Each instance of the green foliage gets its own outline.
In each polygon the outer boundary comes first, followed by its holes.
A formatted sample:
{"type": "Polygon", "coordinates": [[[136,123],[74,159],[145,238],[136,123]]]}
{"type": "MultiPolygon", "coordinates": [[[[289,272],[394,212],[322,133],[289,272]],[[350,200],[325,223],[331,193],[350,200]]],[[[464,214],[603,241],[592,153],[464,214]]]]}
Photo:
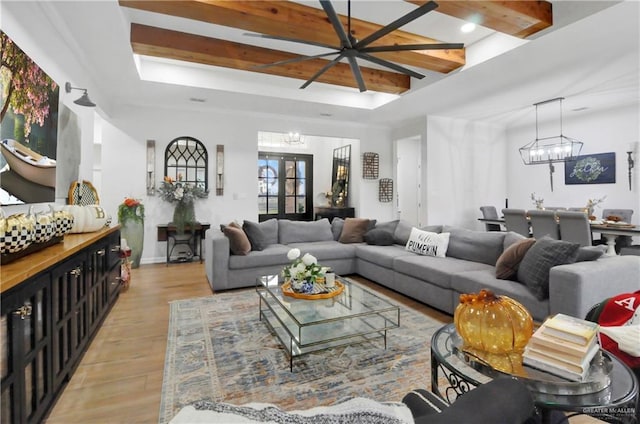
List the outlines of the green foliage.
{"type": "Polygon", "coordinates": [[[126,198],[124,202],[118,206],[118,222],[121,223],[132,220],[142,222],[144,221],[144,206],[139,200],[130,198],[126,198]]]}

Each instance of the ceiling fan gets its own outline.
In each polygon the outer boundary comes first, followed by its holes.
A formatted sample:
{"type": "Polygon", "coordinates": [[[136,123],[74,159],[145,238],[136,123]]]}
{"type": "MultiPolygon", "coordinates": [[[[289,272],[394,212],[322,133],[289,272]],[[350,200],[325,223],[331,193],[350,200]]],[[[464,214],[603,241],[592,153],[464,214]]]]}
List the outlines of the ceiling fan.
{"type": "Polygon", "coordinates": [[[338,55],[330,61],[303,84],[300,88],[304,89],[343,59],[347,59],[361,93],[367,90],[359,65],[356,58],[368,61],[421,80],[424,75],[407,68],[369,54],[371,53],[384,52],[424,50],[460,49],[465,46],[461,43],[444,43],[422,44],[377,46],[370,46],[370,44],[412,21],[437,8],[438,4],[434,1],[430,1],[378,30],[361,40],[357,40],[351,33],[351,0],[348,0],[348,22],[346,31],[330,0],[319,0],[340,41],[340,46],[331,45],[322,43],[273,35],[248,33],[244,35],[307,44],[331,49],[331,52],[315,55],[300,57],[257,66],[259,68],[264,68],[300,62],[329,56],[338,55]]]}

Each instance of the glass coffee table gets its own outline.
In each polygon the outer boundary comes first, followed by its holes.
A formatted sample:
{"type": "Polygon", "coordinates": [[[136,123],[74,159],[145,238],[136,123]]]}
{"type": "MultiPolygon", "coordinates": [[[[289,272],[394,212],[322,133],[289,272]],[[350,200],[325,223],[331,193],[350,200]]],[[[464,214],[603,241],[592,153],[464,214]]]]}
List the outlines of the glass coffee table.
{"type": "Polygon", "coordinates": [[[400,324],[400,311],[399,307],[382,298],[359,284],[338,276],[336,280],[345,285],[343,291],[335,297],[311,300],[295,298],[282,294],[282,282],[277,275],[259,277],[256,282],[256,290],[259,296],[259,315],[283,345],[289,357],[290,370],[293,371],[293,358],[309,353],[342,345],[358,343],[383,337],[385,350],[387,345],[387,330],[398,328],[400,324]]]}
{"type": "Polygon", "coordinates": [[[446,324],[433,335],[431,342],[431,391],[450,403],[458,396],[494,378],[505,377],[515,378],[523,381],[530,391],[544,422],[549,418],[551,410],[556,410],[588,415],[604,420],[614,419],[614,422],[635,423],[638,404],[638,382],[631,369],[614,356],[602,350],[593,362],[589,374],[584,382],[572,382],[524,365],[526,376],[514,375],[499,371],[463,352],[461,348],[462,341],[453,324],[446,324]],[[442,392],[440,388],[439,379],[441,375],[446,378],[447,386],[442,392]]]}

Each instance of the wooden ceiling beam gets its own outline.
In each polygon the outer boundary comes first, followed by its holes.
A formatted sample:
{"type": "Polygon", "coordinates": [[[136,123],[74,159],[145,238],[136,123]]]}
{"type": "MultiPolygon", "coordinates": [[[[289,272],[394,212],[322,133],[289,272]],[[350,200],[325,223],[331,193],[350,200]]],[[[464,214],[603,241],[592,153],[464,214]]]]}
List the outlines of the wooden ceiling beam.
{"type": "MultiPolygon", "coordinates": [[[[504,33],[521,38],[525,38],[553,25],[552,10],[552,5],[549,1],[535,0],[520,0],[512,1],[490,0],[447,0],[438,2],[439,6],[435,11],[452,16],[504,33]]],[[[420,6],[429,0],[405,0],[420,6]]]]}
{"type": "MultiPolygon", "coordinates": [[[[152,56],[236,69],[307,80],[326,64],[327,60],[315,59],[297,63],[266,68],[255,68],[256,65],[267,64],[298,57],[299,55],[212,38],[137,24],[131,24],[131,43],[134,53],[142,55],[152,56]]],[[[361,66],[363,77],[368,90],[396,94],[402,93],[410,89],[410,76],[361,66]]],[[[339,63],[319,77],[316,81],[330,84],[358,88],[348,63],[339,63]]]]}
{"type": "MultiPolygon", "coordinates": [[[[289,1],[256,0],[173,0],[159,1],[137,0],[118,0],[121,6],[201,21],[224,26],[237,28],[257,33],[304,40],[339,46],[340,42],[332,26],[323,10],[289,1]]],[[[386,53],[375,53],[378,57],[398,63],[444,73],[448,73],[465,65],[465,54],[464,49],[450,50],[413,51],[386,53]]],[[[397,30],[370,45],[417,44],[440,43],[440,41],[397,30]]],[[[363,39],[383,26],[352,18],[351,23],[352,34],[358,39],[363,39]]],[[[340,18],[346,29],[347,17],[341,15],[340,18]]],[[[457,40],[447,40],[448,43],[457,40]]]]}

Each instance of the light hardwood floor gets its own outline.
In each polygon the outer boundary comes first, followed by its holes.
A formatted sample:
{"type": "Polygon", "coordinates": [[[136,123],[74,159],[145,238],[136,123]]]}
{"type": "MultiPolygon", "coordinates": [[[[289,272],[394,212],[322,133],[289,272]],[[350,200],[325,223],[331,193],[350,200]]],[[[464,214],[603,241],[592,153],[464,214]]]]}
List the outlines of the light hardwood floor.
{"type": "MultiPolygon", "coordinates": [[[[157,423],[163,374],[169,313],[169,301],[212,295],[206,279],[203,265],[198,263],[184,264],[173,264],[168,267],[164,264],[144,265],[132,271],[131,287],[122,293],[86,353],[71,380],[60,397],[46,422],[50,424],[59,423],[69,424],[82,423],[157,423]]],[[[361,278],[356,277],[360,282],[374,287],[401,303],[414,308],[444,323],[452,321],[452,317],[361,278]]],[[[571,420],[572,424],[598,422],[587,417],[577,417],[571,420]]],[[[425,387],[429,387],[429,382],[425,380],[425,387]]]]}

